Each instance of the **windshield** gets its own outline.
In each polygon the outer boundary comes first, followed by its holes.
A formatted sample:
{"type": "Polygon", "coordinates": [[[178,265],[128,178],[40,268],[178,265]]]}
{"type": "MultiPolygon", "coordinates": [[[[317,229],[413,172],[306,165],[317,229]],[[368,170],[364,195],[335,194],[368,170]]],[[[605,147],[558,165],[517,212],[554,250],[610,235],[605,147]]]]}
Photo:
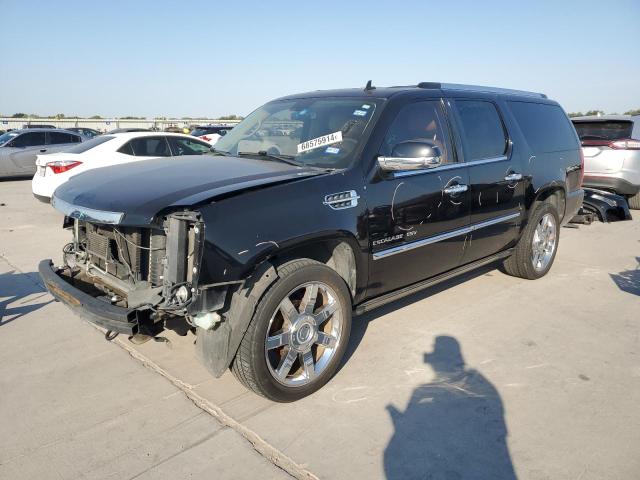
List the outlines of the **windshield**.
{"type": "Polygon", "coordinates": [[[580,139],[581,140],[604,140],[611,141],[631,138],[633,123],[629,121],[599,121],[595,122],[574,122],[574,125],[580,139]]]}
{"type": "Polygon", "coordinates": [[[115,138],[114,136],[102,135],[104,136],[99,136],[78,144],[72,147],[64,150],[67,153],[72,153],[76,154],[83,153],[97,146],[102,144],[115,138]]]}
{"type": "Polygon", "coordinates": [[[378,101],[373,99],[339,98],[308,98],[271,102],[257,109],[216,143],[215,150],[226,154],[237,155],[241,154],[272,155],[287,157],[305,165],[326,168],[345,168],[351,163],[354,152],[363,140],[365,130],[374,114],[378,101]]]}
{"type": "Polygon", "coordinates": [[[8,142],[19,134],[18,132],[8,132],[1,135],[0,136],[0,146],[1,146],[8,142]]]}

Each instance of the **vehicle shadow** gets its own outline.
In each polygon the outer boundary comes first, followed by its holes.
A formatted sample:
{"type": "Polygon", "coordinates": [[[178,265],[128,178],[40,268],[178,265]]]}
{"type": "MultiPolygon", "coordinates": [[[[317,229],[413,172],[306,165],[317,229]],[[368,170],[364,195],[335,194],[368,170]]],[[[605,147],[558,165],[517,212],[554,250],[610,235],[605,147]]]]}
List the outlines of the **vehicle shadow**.
{"type": "Polygon", "coordinates": [[[620,272],[617,274],[610,274],[610,276],[619,289],[625,292],[639,296],[640,296],[640,257],[635,257],[638,264],[634,270],[628,270],[620,272]]]}
{"type": "Polygon", "coordinates": [[[401,479],[486,479],[499,480],[516,478],[507,443],[507,432],[501,398],[495,387],[477,370],[466,367],[458,341],[451,336],[438,336],[435,341],[433,352],[424,354],[424,362],[432,367],[436,375],[434,380],[415,389],[406,408],[402,411],[392,405],[386,406],[394,427],[394,433],[384,452],[384,466],[386,478],[390,480],[401,479]]]}
{"type": "Polygon", "coordinates": [[[0,274],[0,326],[3,326],[54,301],[50,299],[43,302],[33,303],[37,300],[48,297],[45,289],[34,279],[35,273],[17,273],[13,271],[0,274]],[[36,294],[41,294],[31,298],[26,298],[36,294]]]}
{"type": "Polygon", "coordinates": [[[355,352],[359,346],[366,333],[369,323],[380,317],[441,292],[477,277],[490,273],[500,275],[500,263],[494,263],[479,268],[472,271],[453,278],[378,308],[372,311],[358,316],[353,319],[349,342],[341,363],[340,369],[344,366],[355,352]]]}

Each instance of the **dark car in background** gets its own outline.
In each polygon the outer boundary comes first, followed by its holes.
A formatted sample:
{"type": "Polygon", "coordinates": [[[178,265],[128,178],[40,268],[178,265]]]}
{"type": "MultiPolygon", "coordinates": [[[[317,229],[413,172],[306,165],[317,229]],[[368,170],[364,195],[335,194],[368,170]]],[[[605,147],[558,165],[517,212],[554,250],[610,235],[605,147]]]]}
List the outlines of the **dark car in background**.
{"type": "MultiPolygon", "coordinates": [[[[490,88],[425,82],[415,86],[318,91],[276,99],[255,110],[216,144],[213,154],[149,160],[84,172],[57,188],[51,204],[68,218],[65,224],[75,235],[64,249],[65,267],[55,267],[50,259],[39,264],[40,277],[51,294],[81,316],[108,330],[108,338],[120,332],[148,340],[166,328],[197,336],[196,349],[207,369],[218,377],[229,368],[244,386],[275,401],[292,401],[313,393],[337,371],[348,344],[352,317],[487,264],[500,261],[508,274],[528,279],[542,278],[554,263],[561,227],[573,217],[583,201],[581,152],[578,137],[562,107],[542,94],[490,88]]],[[[505,308],[534,308],[533,298],[509,299],[505,308]]],[[[398,330],[397,338],[412,334],[398,330]]]]}
{"type": "Polygon", "coordinates": [[[584,186],[612,191],[627,198],[631,209],[640,209],[640,115],[604,115],[576,117],[571,118],[583,146],[584,162],[584,186]]]}
{"type": "Polygon", "coordinates": [[[44,128],[28,128],[30,129],[14,130],[0,135],[0,177],[9,177],[32,176],[36,173],[36,155],[61,151],[83,141],[84,137],[68,130],[44,128]]]}
{"type": "Polygon", "coordinates": [[[87,138],[88,139],[90,139],[101,134],[102,133],[97,130],[93,129],[84,127],[71,127],[65,129],[79,134],[87,138]]]}
{"type": "Polygon", "coordinates": [[[191,135],[195,136],[203,140],[208,142],[213,145],[223,136],[235,127],[232,125],[206,125],[204,126],[197,126],[191,131],[191,135]]]}

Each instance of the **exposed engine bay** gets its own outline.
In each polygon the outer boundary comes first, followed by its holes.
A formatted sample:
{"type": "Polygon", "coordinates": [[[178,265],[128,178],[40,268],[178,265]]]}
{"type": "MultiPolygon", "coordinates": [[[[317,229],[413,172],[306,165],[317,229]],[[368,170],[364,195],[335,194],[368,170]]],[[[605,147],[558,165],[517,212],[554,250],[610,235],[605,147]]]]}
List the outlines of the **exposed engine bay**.
{"type": "Polygon", "coordinates": [[[220,317],[213,312],[223,307],[227,286],[200,285],[200,268],[203,248],[204,224],[196,211],[173,212],[162,219],[162,224],[146,227],[135,227],[101,224],[65,217],[65,227],[73,231],[73,241],[64,247],[63,254],[65,269],[61,274],[68,277],[69,282],[87,294],[116,306],[128,309],[135,309],[140,323],[138,330],[146,335],[155,335],[165,328],[171,328],[183,334],[196,325],[202,323],[210,328],[220,317]]]}

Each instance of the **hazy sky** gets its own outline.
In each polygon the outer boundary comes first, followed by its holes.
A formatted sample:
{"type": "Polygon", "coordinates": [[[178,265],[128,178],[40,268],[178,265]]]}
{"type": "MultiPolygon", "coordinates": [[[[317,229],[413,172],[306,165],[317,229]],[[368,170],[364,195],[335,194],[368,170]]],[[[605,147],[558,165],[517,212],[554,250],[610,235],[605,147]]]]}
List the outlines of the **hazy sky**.
{"type": "Polygon", "coordinates": [[[252,1],[68,1],[0,0],[0,113],[64,114],[115,116],[212,116],[247,113],[266,101],[282,95],[310,90],[362,86],[371,78],[378,85],[398,85],[429,81],[468,83],[539,91],[560,102],[568,112],[598,108],[613,113],[640,107],[640,0],[558,1],[390,1],[252,1]]]}

